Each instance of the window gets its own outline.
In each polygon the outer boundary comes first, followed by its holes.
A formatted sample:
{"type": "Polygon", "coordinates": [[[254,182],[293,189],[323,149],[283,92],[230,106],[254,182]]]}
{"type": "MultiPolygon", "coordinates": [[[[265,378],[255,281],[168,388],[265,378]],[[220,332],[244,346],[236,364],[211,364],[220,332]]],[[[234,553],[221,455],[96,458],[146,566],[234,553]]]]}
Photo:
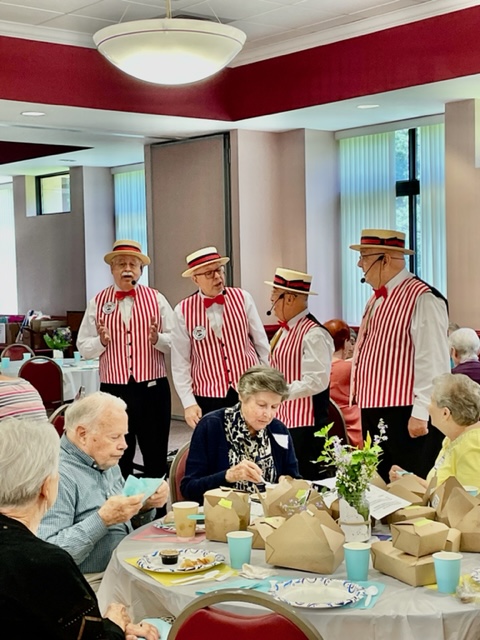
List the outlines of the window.
{"type": "Polygon", "coordinates": [[[434,124],[420,127],[340,139],[340,180],[342,256],[342,311],[345,321],[355,325],[359,324],[365,304],[371,293],[369,286],[359,287],[358,255],[347,248],[357,243],[363,228],[394,228],[406,233],[406,244],[416,252],[406,263],[408,269],[446,295],[446,238],[444,176],[444,124],[434,124]]]}
{"type": "MultiPolygon", "coordinates": [[[[112,170],[114,178],[115,224],[115,231],[116,239],[128,239],[137,241],[141,244],[143,252],[148,255],[147,236],[145,171],[142,165],[133,165],[129,168],[120,167],[112,170]]],[[[148,283],[148,267],[145,267],[143,273],[143,282],[148,283]]]]}
{"type": "Polygon", "coordinates": [[[36,176],[37,215],[65,213],[70,212],[70,176],[69,172],[40,176],[36,176]]]}

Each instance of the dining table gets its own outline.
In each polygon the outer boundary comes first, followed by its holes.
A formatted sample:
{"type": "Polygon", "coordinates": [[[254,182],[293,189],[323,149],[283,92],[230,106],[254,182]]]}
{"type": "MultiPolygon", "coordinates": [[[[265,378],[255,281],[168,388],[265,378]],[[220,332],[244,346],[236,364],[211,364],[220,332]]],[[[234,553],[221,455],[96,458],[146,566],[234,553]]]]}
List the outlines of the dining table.
{"type": "MultiPolygon", "coordinates": [[[[83,386],[86,394],[92,393],[99,390],[100,386],[99,371],[99,364],[98,360],[83,360],[77,361],[72,358],[66,358],[57,361],[62,370],[64,391],[64,401],[72,401],[83,386]]],[[[15,360],[10,362],[8,366],[1,371],[8,376],[18,376],[20,369],[24,362],[15,360]]]]}
{"type": "MultiPolygon", "coordinates": [[[[374,569],[370,566],[368,580],[380,585],[380,592],[366,608],[359,602],[351,605],[328,608],[310,608],[296,607],[297,613],[311,622],[325,640],[353,637],[374,640],[476,640],[480,637],[480,610],[478,605],[462,602],[454,595],[439,593],[435,586],[413,587],[374,569]]],[[[238,576],[234,574],[219,582],[215,576],[194,585],[164,584],[152,574],[138,567],[137,560],[161,549],[189,547],[223,555],[227,564],[229,560],[227,544],[206,540],[204,534],[197,535],[194,542],[180,543],[172,533],[168,533],[151,523],[127,535],[115,550],[107,567],[97,595],[103,612],[111,601],[124,603],[133,619],[170,615],[176,616],[201,593],[210,590],[234,588],[238,585],[238,576]]],[[[272,566],[265,563],[265,550],[253,549],[250,563],[256,567],[273,569],[275,573],[266,582],[273,586],[272,580],[277,583],[297,578],[320,578],[318,574],[272,566]]],[[[480,555],[471,553],[463,553],[462,574],[467,575],[480,566],[480,555]]],[[[230,603],[227,608],[234,612],[255,613],[255,606],[242,603],[230,603]]],[[[346,580],[345,566],[343,561],[334,574],[322,577],[346,580]]],[[[181,578],[186,574],[175,574],[181,578]]]]}

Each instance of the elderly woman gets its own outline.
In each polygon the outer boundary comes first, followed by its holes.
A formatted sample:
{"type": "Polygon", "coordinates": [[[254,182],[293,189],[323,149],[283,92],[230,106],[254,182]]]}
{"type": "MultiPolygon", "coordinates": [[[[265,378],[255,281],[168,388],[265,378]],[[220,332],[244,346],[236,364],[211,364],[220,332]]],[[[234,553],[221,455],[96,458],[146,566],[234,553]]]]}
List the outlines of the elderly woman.
{"type": "MultiPolygon", "coordinates": [[[[438,486],[453,475],[463,486],[471,485],[480,488],[480,386],[468,377],[462,374],[444,374],[434,379],[433,388],[429,410],[432,424],[446,436],[441,450],[432,469],[427,476],[427,480],[419,479],[426,487],[435,475],[438,486]]],[[[404,470],[394,464],[390,471],[390,481],[397,480],[404,470]]]]}
{"type": "Polygon", "coordinates": [[[233,407],[219,410],[206,414],[197,425],[193,434],[186,464],[186,472],[181,484],[181,492],[186,499],[203,502],[203,494],[207,491],[224,485],[241,490],[253,491],[255,484],[278,481],[280,476],[285,475],[299,478],[298,464],[288,430],[275,416],[281,403],[289,395],[285,378],[278,370],[260,365],[248,369],[241,377],[238,384],[239,403],[233,407]]]}
{"type": "Polygon", "coordinates": [[[461,373],[466,375],[476,382],[480,384],[480,362],[478,358],[478,354],[480,349],[480,340],[476,332],[470,328],[460,328],[449,334],[449,344],[451,352],[451,356],[454,366],[451,373],[457,374],[461,373]]]}
{"type": "Polygon", "coordinates": [[[0,422],[0,604],[2,637],[44,637],[53,640],[73,640],[79,638],[83,640],[103,639],[134,640],[138,637],[157,640],[159,632],[150,624],[132,625],[124,605],[111,604],[102,619],[95,595],[69,554],[57,546],[40,540],[36,535],[40,520],[56,499],[58,487],[58,465],[60,440],[53,426],[47,422],[12,418],[0,422]]]}
{"type": "Polygon", "coordinates": [[[324,325],[330,333],[334,342],[334,350],[330,375],[330,398],[336,402],[343,414],[347,428],[347,434],[351,444],[354,446],[362,446],[363,442],[360,412],[358,405],[350,406],[350,385],[352,366],[352,361],[348,359],[348,354],[352,352],[351,331],[349,327],[343,320],[337,319],[333,319],[324,323],[324,325]]]}

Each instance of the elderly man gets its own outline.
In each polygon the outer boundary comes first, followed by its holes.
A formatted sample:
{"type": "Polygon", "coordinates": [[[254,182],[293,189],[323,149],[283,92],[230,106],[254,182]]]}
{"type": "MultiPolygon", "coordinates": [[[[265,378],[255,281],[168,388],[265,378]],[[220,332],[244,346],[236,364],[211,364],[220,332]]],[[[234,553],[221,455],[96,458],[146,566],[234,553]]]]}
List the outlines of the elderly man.
{"type": "Polygon", "coordinates": [[[144,267],[150,263],[148,256],[144,255],[139,244],[131,240],[119,240],[114,243],[113,250],[105,255],[104,260],[110,266],[115,284],[102,291],[89,302],[78,335],[77,346],[83,357],[88,358],[100,357],[100,372],[101,390],[123,399],[127,403],[129,426],[127,439],[128,449],[119,464],[125,478],[132,472],[137,441],[143,457],[144,473],[146,477],[162,477],[167,471],[168,442],[171,416],[171,400],[170,389],[166,373],[164,355],[170,351],[173,312],[165,297],[156,290],[138,283],[144,267]]]}
{"type": "Polygon", "coordinates": [[[478,356],[480,349],[480,340],[476,332],[470,328],[459,328],[451,333],[449,337],[449,343],[452,359],[455,365],[452,369],[453,374],[462,374],[466,375],[476,382],[480,384],[480,362],[478,356]]]}
{"type": "Polygon", "coordinates": [[[40,537],[68,551],[93,587],[97,586],[114,550],[121,540],[132,530],[132,526],[138,526],[154,519],[156,508],[164,507],[168,497],[168,486],[165,481],[160,484],[155,493],[144,502],[144,494],[125,497],[122,493],[125,484],[118,464],[127,447],[126,439],[128,424],[125,402],[119,398],[102,392],[96,392],[74,402],[65,412],[65,432],[61,439],[59,471],[60,475],[58,497],[56,503],[42,520],[39,530],[40,537]]]}
{"type": "Polygon", "coordinates": [[[314,435],[317,430],[328,423],[329,387],[330,373],[334,344],[329,332],[308,310],[308,295],[318,295],[310,290],[312,276],[302,272],[277,267],[273,282],[267,281],[265,283],[273,286],[271,297],[272,309],[279,320],[280,328],[272,338],[270,360],[271,365],[282,372],[289,386],[289,399],[281,404],[277,416],[290,430],[301,475],[308,480],[318,479],[321,467],[311,462],[316,460],[322,449],[322,441],[314,435]]]}
{"type": "Polygon", "coordinates": [[[251,295],[242,289],[225,286],[224,266],[230,258],[221,256],[215,247],[206,247],[186,256],[188,268],[182,273],[182,277],[191,277],[199,291],[181,301],[175,308],[175,325],[172,335],[172,371],[174,384],[184,408],[186,422],[193,429],[202,416],[211,411],[235,405],[238,401],[236,387],[241,375],[249,368],[259,363],[268,364],[268,340],[251,295]]]}
{"type": "Polygon", "coordinates": [[[368,229],[362,231],[360,244],[349,247],[360,252],[358,265],[364,273],[362,280],[370,285],[374,292],[366,305],[355,348],[352,376],[352,397],[361,409],[363,435],[376,433],[379,420],[383,419],[387,427],[388,440],[382,445],[384,450],[379,469],[380,474],[388,483],[388,471],[394,462],[422,477],[432,468],[441,446],[442,434],[436,429],[429,429],[428,407],[432,390],[432,380],[438,375],[449,372],[448,323],[447,301],[438,291],[407,271],[404,257],[414,252],[405,248],[405,234],[394,230],[368,229]]]}

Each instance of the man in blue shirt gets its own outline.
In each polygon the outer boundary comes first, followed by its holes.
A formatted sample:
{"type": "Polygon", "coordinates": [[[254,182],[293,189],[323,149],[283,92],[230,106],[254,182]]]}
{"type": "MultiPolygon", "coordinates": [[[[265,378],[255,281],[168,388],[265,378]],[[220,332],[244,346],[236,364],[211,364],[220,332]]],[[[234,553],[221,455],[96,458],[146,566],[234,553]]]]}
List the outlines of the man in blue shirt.
{"type": "Polygon", "coordinates": [[[144,495],[140,494],[128,497],[121,494],[125,483],[118,464],[127,446],[125,438],[128,431],[128,421],[125,401],[106,393],[96,392],[72,404],[67,410],[65,416],[65,432],[61,440],[59,472],[60,476],[58,497],[55,504],[42,521],[39,530],[39,537],[63,548],[69,552],[92,586],[97,586],[102,578],[98,574],[104,571],[116,546],[135,527],[155,519],[155,510],[166,504],[169,492],[167,483],[162,481],[155,493],[143,503],[144,495]]]}

